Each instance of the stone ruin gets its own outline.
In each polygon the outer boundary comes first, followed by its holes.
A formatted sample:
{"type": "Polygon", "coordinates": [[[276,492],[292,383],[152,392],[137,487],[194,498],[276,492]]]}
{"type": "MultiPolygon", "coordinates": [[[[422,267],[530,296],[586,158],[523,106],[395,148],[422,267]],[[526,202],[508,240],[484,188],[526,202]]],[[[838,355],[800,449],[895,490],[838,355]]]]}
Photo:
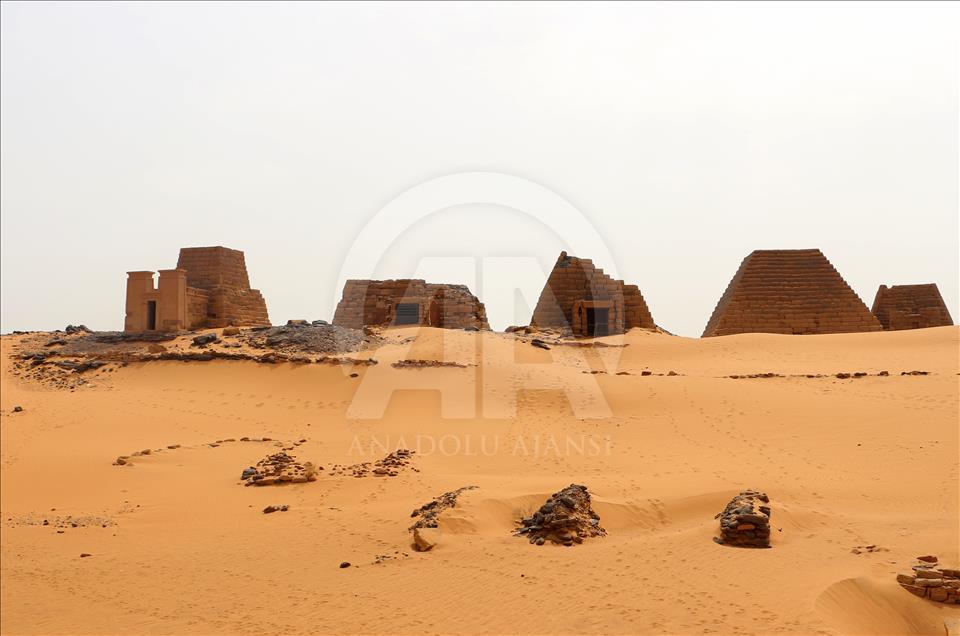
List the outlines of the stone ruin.
{"type": "Polygon", "coordinates": [[[880,286],[876,294],[871,311],[881,324],[884,330],[902,330],[953,325],[953,321],[936,284],[928,284],[880,286]]]}
{"type": "Polygon", "coordinates": [[[243,251],[219,247],[181,248],[176,269],[160,270],[158,284],[154,286],[154,271],[128,271],[124,332],[174,331],[233,326],[269,326],[270,322],[264,298],[259,291],[250,288],[243,251]]]}
{"type": "Polygon", "coordinates": [[[716,516],[720,519],[721,537],[714,537],[714,541],[720,544],[745,547],[755,547],[770,548],[770,529],[769,522],[771,513],[768,496],[764,493],[757,491],[749,490],[742,492],[731,500],[722,512],[716,516]]]}
{"type": "Polygon", "coordinates": [[[540,329],[557,329],[582,337],[592,337],[620,334],[634,327],[656,329],[653,318],[637,285],[625,285],[622,280],[615,280],[596,267],[591,260],[571,256],[562,251],[540,295],[531,320],[531,326],[540,329]]]}
{"type": "Polygon", "coordinates": [[[278,485],[284,483],[303,483],[316,481],[318,468],[310,462],[299,463],[294,456],[289,454],[285,451],[280,451],[259,461],[255,467],[249,467],[242,472],[241,478],[245,486],[257,486],[278,485]]]}
{"type": "Polygon", "coordinates": [[[419,279],[377,280],[348,280],[344,286],[343,295],[336,309],[333,324],[342,327],[358,329],[368,326],[416,325],[456,329],[489,329],[484,305],[464,285],[432,284],[419,279]]]}
{"type": "Polygon", "coordinates": [[[600,525],[599,515],[591,508],[591,498],[586,486],[572,484],[566,488],[552,495],[534,514],[519,521],[520,527],[515,531],[515,535],[527,537],[531,544],[542,545],[549,541],[557,545],[571,546],[582,543],[584,538],[601,536],[605,536],[606,532],[600,525]]]}
{"type": "Polygon", "coordinates": [[[880,323],[818,248],[797,250],[756,250],[745,258],[718,303],[703,333],[704,337],[756,332],[786,334],[819,334],[880,331],[880,323]]]}
{"type": "Polygon", "coordinates": [[[934,601],[950,604],[960,604],[960,569],[943,567],[939,566],[937,556],[920,556],[909,574],[897,574],[897,581],[903,588],[917,596],[927,598],[934,601]]]}

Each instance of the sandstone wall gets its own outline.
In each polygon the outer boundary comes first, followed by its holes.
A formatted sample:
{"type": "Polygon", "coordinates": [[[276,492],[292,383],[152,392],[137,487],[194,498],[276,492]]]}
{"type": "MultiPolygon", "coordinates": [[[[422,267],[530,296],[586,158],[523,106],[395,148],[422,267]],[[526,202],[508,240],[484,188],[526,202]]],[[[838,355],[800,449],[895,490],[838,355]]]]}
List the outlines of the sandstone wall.
{"type": "Polygon", "coordinates": [[[703,333],[704,337],[754,332],[791,334],[816,334],[879,331],[882,326],[818,248],[805,250],[756,250],[744,259],[717,305],[703,333]]]}
{"type": "Polygon", "coordinates": [[[540,328],[570,329],[576,335],[588,335],[582,317],[574,314],[574,307],[579,303],[589,306],[592,302],[599,306],[606,302],[610,302],[610,333],[620,333],[631,328],[638,327],[652,329],[656,327],[653,318],[637,285],[625,285],[623,281],[613,279],[593,264],[591,260],[570,256],[562,252],[549,276],[532,316],[531,325],[540,328]]]}
{"type": "Polygon", "coordinates": [[[210,300],[210,294],[206,290],[190,287],[188,286],[186,292],[187,310],[186,329],[197,329],[201,328],[205,325],[207,318],[207,312],[210,300]]]}
{"type": "Polygon", "coordinates": [[[885,330],[901,330],[953,325],[952,319],[936,284],[880,286],[873,302],[872,311],[885,330]]]}
{"type": "Polygon", "coordinates": [[[475,327],[479,329],[489,329],[483,304],[464,285],[431,284],[419,279],[379,280],[348,280],[344,287],[342,299],[338,304],[333,321],[334,325],[358,329],[364,326],[386,326],[394,324],[396,317],[396,305],[402,303],[415,303],[419,305],[418,323],[422,325],[449,328],[475,327]]]}

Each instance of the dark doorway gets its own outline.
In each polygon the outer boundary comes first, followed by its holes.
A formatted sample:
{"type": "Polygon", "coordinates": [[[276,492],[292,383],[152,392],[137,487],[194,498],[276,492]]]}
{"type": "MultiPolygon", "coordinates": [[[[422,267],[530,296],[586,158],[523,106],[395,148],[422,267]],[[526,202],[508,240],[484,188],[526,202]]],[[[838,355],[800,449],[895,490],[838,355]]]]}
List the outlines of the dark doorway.
{"type": "Polygon", "coordinates": [[[588,308],[586,309],[587,315],[587,335],[591,337],[605,336],[609,335],[609,308],[588,308]]]}
{"type": "Polygon", "coordinates": [[[398,303],[396,307],[395,325],[402,325],[419,324],[419,303],[398,303]]]}
{"type": "Polygon", "coordinates": [[[147,330],[156,330],[157,306],[156,301],[147,301],[147,330]]]}

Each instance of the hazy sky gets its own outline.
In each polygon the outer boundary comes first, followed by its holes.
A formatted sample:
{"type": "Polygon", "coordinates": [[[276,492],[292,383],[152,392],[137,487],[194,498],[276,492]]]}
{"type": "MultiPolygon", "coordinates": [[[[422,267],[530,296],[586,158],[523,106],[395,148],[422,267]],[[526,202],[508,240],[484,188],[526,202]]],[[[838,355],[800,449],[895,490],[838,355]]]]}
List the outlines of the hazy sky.
{"type": "MultiPolygon", "coordinates": [[[[0,131],[2,330],[59,328],[78,322],[99,329],[122,329],[126,271],[174,267],[180,246],[223,245],[245,250],[252,284],[264,293],[274,323],[293,318],[330,318],[341,266],[362,230],[388,203],[434,178],[480,170],[528,180],[577,209],[606,245],[607,254],[583,254],[640,287],[657,322],[675,333],[698,337],[741,259],[753,249],[820,247],[868,306],[879,284],[938,283],[955,321],[960,317],[958,227],[958,4],[931,4],[379,4],[73,3],[3,3],[0,131]]],[[[394,224],[374,252],[375,272],[347,272],[349,276],[397,278],[423,274],[435,282],[469,282],[486,302],[493,328],[526,323],[549,267],[575,237],[493,192],[488,198],[454,192],[446,207],[409,226],[394,224]],[[507,267],[489,267],[489,257],[537,258],[543,277],[525,267],[516,285],[507,267]]]]}

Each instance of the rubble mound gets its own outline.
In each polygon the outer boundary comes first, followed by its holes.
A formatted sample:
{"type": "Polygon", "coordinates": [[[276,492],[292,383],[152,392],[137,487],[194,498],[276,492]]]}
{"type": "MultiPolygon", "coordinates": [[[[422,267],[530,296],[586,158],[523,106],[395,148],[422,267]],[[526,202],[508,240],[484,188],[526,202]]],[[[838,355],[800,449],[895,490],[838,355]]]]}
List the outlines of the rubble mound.
{"type": "Polygon", "coordinates": [[[917,563],[913,566],[911,574],[897,574],[897,581],[903,588],[917,596],[927,598],[934,601],[950,604],[960,604],[960,568],[956,567],[950,568],[939,566],[937,556],[923,556],[917,558],[917,563]]]}
{"type": "Polygon", "coordinates": [[[606,531],[600,526],[599,517],[591,508],[591,498],[586,486],[573,484],[554,494],[532,515],[519,521],[520,526],[514,533],[518,536],[526,536],[531,544],[542,545],[547,541],[566,546],[582,543],[584,538],[602,536],[606,535],[606,531]]]}
{"type": "MultiPolygon", "coordinates": [[[[366,462],[350,465],[341,465],[337,464],[332,467],[330,474],[333,476],[348,475],[359,478],[372,474],[376,476],[397,476],[401,469],[410,465],[414,451],[401,448],[372,463],[366,462]]],[[[418,471],[413,466],[411,470],[418,471]]]]}
{"type": "Polygon", "coordinates": [[[770,529],[769,522],[771,513],[768,496],[760,491],[746,490],[735,496],[715,518],[720,518],[721,537],[714,537],[714,541],[720,544],[747,547],[770,547],[770,529]]]}
{"type": "Polygon", "coordinates": [[[447,509],[455,507],[459,496],[466,491],[476,489],[478,486],[471,485],[459,488],[453,491],[446,492],[412,512],[410,517],[418,519],[409,529],[411,532],[421,528],[438,528],[438,517],[440,513],[447,509]]]}
{"type": "Polygon", "coordinates": [[[316,480],[316,472],[321,469],[309,462],[299,463],[294,456],[289,454],[285,451],[280,451],[259,461],[255,467],[250,467],[244,470],[241,477],[245,486],[261,486],[274,485],[287,482],[292,483],[303,483],[316,480]]]}
{"type": "Polygon", "coordinates": [[[356,351],[371,346],[377,338],[367,336],[360,330],[331,325],[295,324],[284,326],[278,326],[263,330],[252,330],[241,333],[238,337],[254,348],[268,348],[283,352],[343,353],[356,351]]]}

